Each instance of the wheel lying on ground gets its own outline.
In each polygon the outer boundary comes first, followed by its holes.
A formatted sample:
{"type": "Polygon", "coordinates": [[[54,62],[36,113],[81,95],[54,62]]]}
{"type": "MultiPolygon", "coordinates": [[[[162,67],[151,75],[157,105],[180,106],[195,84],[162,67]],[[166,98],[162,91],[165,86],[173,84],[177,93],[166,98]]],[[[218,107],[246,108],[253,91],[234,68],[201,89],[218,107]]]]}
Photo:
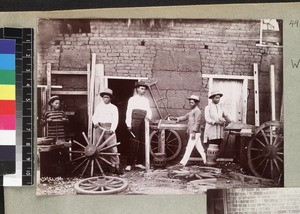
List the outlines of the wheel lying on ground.
{"type": "Polygon", "coordinates": [[[100,176],[98,177],[93,177],[84,179],[76,183],[75,184],[74,186],[78,194],[86,194],[97,195],[114,194],[119,193],[123,191],[127,188],[128,184],[128,181],[122,178],[110,176],[100,176]]]}
{"type": "Polygon", "coordinates": [[[269,121],[264,123],[258,128],[248,144],[247,153],[248,165],[253,175],[274,180],[279,181],[283,174],[283,124],[278,121],[269,121]]]}
{"type": "MultiPolygon", "coordinates": [[[[176,131],[172,130],[165,130],[165,146],[166,160],[168,161],[172,160],[176,158],[180,152],[182,147],[182,143],[181,139],[179,135],[176,131]]],[[[150,135],[151,153],[152,156],[154,156],[154,153],[158,153],[159,151],[159,144],[160,136],[159,138],[160,133],[158,130],[154,130],[150,135]]]]}

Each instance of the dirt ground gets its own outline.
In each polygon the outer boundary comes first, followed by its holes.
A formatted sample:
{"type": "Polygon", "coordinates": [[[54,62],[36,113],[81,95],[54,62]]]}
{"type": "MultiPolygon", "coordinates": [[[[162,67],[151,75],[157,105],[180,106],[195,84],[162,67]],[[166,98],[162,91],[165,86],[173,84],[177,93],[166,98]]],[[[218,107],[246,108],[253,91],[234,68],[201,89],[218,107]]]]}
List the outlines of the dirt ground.
{"type": "MultiPolygon", "coordinates": [[[[205,194],[208,188],[236,188],[267,187],[276,186],[276,184],[269,184],[271,183],[264,184],[255,180],[248,179],[246,183],[245,180],[232,176],[231,173],[236,173],[239,175],[244,175],[243,169],[238,165],[230,162],[219,163],[214,167],[222,172],[214,175],[216,176],[202,177],[200,179],[190,174],[190,176],[179,176],[175,173],[171,174],[172,170],[151,168],[150,172],[145,172],[144,170],[134,169],[129,172],[124,171],[124,175],[120,175],[110,174],[110,176],[120,177],[128,181],[128,186],[125,190],[118,194],[163,194],[205,194]]],[[[49,177],[45,177],[40,179],[37,185],[37,195],[73,195],[77,194],[73,184],[81,180],[79,177],[69,177],[65,178],[59,177],[53,178],[49,177]]],[[[192,163],[185,168],[175,171],[178,172],[186,172],[194,168],[198,169],[202,166],[198,163],[192,163]]]]}

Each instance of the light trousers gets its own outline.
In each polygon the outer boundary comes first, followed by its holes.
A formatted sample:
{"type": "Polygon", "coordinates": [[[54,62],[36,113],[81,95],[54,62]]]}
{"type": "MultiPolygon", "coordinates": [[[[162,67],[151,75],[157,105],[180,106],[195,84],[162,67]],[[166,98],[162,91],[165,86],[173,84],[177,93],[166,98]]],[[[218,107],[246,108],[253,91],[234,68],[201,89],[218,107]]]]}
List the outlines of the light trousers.
{"type": "Polygon", "coordinates": [[[195,134],[195,138],[193,141],[191,138],[191,134],[189,135],[189,139],[186,148],[186,150],[182,159],[180,162],[181,164],[185,166],[187,163],[190,157],[194,147],[196,147],[197,151],[199,152],[203,159],[203,162],[206,162],[206,154],[205,154],[203,146],[202,147],[200,136],[201,138],[201,133],[197,133],[195,134]]]}

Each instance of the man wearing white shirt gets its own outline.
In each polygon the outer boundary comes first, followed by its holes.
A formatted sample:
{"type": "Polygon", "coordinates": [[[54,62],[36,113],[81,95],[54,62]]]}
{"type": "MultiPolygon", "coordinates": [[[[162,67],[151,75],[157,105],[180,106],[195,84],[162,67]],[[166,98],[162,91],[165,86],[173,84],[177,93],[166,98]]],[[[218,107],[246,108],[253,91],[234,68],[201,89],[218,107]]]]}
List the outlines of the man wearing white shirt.
{"type": "MultiPolygon", "coordinates": [[[[103,100],[104,101],[99,103],[96,107],[94,114],[92,117],[92,121],[95,129],[94,144],[96,143],[104,130],[107,130],[104,135],[102,140],[104,141],[114,134],[116,129],[118,125],[119,117],[118,109],[115,105],[111,104],[111,100],[113,96],[113,91],[108,88],[99,93],[102,98],[103,100]]],[[[121,171],[119,167],[120,163],[119,158],[117,155],[112,155],[114,156],[110,156],[110,160],[113,166],[116,170],[116,174],[121,174],[121,171]]],[[[107,144],[107,146],[117,143],[117,140],[115,135],[107,144]]],[[[112,153],[117,153],[118,151],[116,146],[110,149],[111,154],[112,153]]]]}
{"type": "Polygon", "coordinates": [[[148,87],[146,83],[140,80],[135,86],[137,94],[132,97],[128,100],[128,104],[126,114],[126,119],[125,121],[131,136],[129,148],[129,156],[127,166],[125,169],[126,171],[130,171],[132,166],[139,167],[137,168],[146,169],[143,165],[144,161],[145,150],[144,146],[142,146],[141,142],[144,142],[145,136],[145,124],[144,122],[145,118],[150,120],[152,117],[152,112],[150,106],[149,101],[144,95],[148,87]]]}

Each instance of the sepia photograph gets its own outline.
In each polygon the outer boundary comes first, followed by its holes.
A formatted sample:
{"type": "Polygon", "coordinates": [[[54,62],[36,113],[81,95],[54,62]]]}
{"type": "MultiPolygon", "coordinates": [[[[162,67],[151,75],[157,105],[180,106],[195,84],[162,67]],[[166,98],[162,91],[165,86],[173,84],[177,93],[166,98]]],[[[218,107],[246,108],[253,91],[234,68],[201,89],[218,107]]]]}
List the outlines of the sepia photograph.
{"type": "Polygon", "coordinates": [[[74,195],[78,194],[93,195],[113,194],[130,195],[187,194],[206,194],[209,189],[284,187],[283,100],[283,21],[276,19],[248,20],[222,19],[38,19],[37,64],[37,159],[38,164],[37,179],[37,195],[74,195]]]}

